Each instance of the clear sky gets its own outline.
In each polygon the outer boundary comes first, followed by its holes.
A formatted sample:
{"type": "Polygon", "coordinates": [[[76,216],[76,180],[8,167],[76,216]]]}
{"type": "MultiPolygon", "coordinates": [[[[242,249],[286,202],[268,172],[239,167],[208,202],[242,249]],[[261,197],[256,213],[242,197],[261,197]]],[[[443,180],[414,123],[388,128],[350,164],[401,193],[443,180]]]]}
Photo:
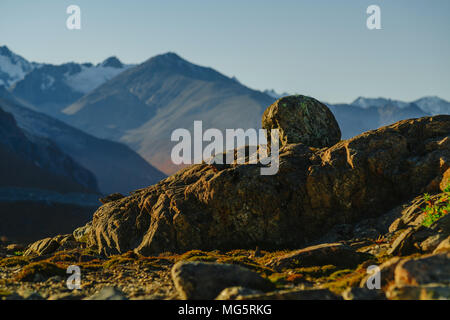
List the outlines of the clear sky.
{"type": "Polygon", "coordinates": [[[350,102],[359,96],[376,97],[381,96],[410,101],[426,95],[437,95],[450,101],[450,0],[219,0],[41,0],[37,1],[11,0],[0,0],[0,43],[29,60],[40,62],[59,63],[71,61],[97,63],[114,54],[125,63],[140,63],[154,55],[171,51],[194,63],[211,67],[229,76],[235,76],[247,86],[260,90],[273,88],[277,91],[310,95],[327,102],[350,102]],[[368,30],[366,26],[366,8],[372,4],[380,5],[382,30],[368,30]],[[71,3],[81,7],[81,30],[67,30],[66,25],[66,9],[71,3]]]}

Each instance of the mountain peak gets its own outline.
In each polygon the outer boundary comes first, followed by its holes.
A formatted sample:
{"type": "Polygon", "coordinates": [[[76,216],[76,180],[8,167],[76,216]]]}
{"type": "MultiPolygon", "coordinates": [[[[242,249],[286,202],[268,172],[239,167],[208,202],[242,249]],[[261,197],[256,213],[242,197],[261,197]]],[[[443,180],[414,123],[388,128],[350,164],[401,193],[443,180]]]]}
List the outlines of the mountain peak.
{"type": "Polygon", "coordinates": [[[100,65],[104,67],[122,68],[123,68],[124,65],[122,63],[117,57],[113,56],[111,56],[103,61],[100,65]]]}
{"type": "Polygon", "coordinates": [[[173,52],[168,52],[166,53],[160,54],[153,57],[148,60],[148,62],[157,63],[157,64],[166,65],[170,65],[187,63],[189,63],[177,54],[173,52]]]}
{"type": "Polygon", "coordinates": [[[4,56],[11,57],[13,53],[12,52],[6,45],[2,45],[4,46],[0,46],[0,55],[4,56]]]}

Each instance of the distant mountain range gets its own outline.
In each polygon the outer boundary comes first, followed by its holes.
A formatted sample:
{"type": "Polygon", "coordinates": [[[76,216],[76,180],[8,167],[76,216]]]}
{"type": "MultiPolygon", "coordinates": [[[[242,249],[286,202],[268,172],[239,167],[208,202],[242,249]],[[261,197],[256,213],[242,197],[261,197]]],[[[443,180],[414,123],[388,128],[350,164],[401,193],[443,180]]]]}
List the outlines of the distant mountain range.
{"type": "MultiPolygon", "coordinates": [[[[8,52],[0,61],[0,79],[8,83],[8,90],[22,106],[50,115],[93,136],[126,144],[160,170],[169,175],[178,169],[170,160],[170,151],[175,143],[170,141],[171,132],[179,127],[192,130],[193,120],[203,120],[204,128],[259,128],[262,111],[277,99],[288,94],[267,90],[263,92],[251,89],[240,83],[235,77],[229,78],[211,68],[195,65],[172,53],[158,55],[138,65],[125,65],[112,56],[99,65],[67,63],[60,66],[30,63],[3,47],[2,52],[8,52]],[[18,61],[18,66],[12,68],[13,60],[18,61]],[[14,70],[10,75],[8,70],[14,70]],[[2,62],[7,61],[4,67],[2,62]]],[[[437,97],[427,97],[411,102],[406,102],[381,98],[359,98],[349,104],[328,104],[338,121],[345,139],[366,131],[403,119],[438,114],[450,114],[450,103],[437,97]]],[[[75,155],[72,150],[73,158],[82,163],[75,155]]],[[[98,179],[101,190],[103,179],[98,179]]],[[[28,117],[23,116],[18,125],[28,117]]],[[[30,123],[28,127],[34,127],[36,123],[30,123]]]]}
{"type": "Polygon", "coordinates": [[[229,78],[210,68],[195,65],[183,59],[173,52],[156,56],[106,82],[63,110],[65,121],[95,136],[122,142],[130,146],[147,160],[165,173],[171,173],[179,169],[170,161],[170,152],[175,142],[170,141],[172,131],[178,128],[192,129],[194,120],[202,120],[204,128],[259,128],[262,114],[266,107],[272,103],[275,99],[261,92],[247,88],[234,79],[229,78]]]}
{"type": "Polygon", "coordinates": [[[109,193],[118,192],[127,193],[136,189],[153,184],[164,178],[164,174],[153,167],[137,154],[125,145],[115,142],[101,139],[94,137],[51,117],[22,106],[5,88],[0,86],[0,108],[13,115],[19,127],[30,135],[42,138],[52,143],[82,166],[94,174],[97,180],[99,189],[103,193],[109,193]]]}

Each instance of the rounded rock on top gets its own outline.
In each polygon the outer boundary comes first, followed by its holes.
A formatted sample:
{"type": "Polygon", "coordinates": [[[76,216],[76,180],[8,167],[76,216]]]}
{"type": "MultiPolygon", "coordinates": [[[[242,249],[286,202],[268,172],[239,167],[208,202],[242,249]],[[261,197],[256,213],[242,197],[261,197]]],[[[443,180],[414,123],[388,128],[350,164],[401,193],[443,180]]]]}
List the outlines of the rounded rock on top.
{"type": "Polygon", "coordinates": [[[333,114],[326,105],[313,98],[301,95],[295,95],[293,96],[287,96],[280,99],[275,102],[265,110],[262,119],[262,127],[268,131],[267,139],[270,144],[270,129],[278,129],[280,134],[281,146],[293,143],[302,143],[308,146],[320,148],[332,146],[341,140],[341,132],[338,124],[333,114]]]}

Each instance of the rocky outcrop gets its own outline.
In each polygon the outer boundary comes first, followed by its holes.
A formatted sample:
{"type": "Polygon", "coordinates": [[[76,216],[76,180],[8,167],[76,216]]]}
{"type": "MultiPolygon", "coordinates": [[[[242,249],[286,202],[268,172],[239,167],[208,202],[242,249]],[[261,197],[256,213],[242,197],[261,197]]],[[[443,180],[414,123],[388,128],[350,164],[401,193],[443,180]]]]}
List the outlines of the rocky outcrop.
{"type": "MultiPolygon", "coordinates": [[[[386,289],[386,296],[390,299],[413,300],[422,299],[420,300],[439,299],[450,299],[450,251],[447,252],[422,256],[414,258],[405,258],[399,261],[395,266],[393,274],[394,278],[386,289]]],[[[389,276],[392,277],[392,268],[389,276]]]]}
{"type": "Polygon", "coordinates": [[[284,145],[280,151],[280,170],[275,176],[261,176],[259,165],[214,165],[198,164],[184,169],[155,185],[135,192],[130,196],[106,203],[94,214],[91,230],[88,235],[89,244],[98,248],[99,252],[109,255],[134,250],[144,255],[167,251],[186,251],[192,249],[207,249],[264,247],[299,247],[319,237],[332,227],[339,224],[351,224],[360,220],[378,216],[423,192],[437,192],[450,162],[450,116],[436,116],[402,121],[340,142],[329,148],[315,149],[301,143],[284,145]]]}
{"type": "MultiPolygon", "coordinates": [[[[306,96],[299,95],[295,96],[288,96],[278,100],[265,110],[262,120],[262,127],[270,132],[271,129],[278,129],[280,134],[281,145],[296,143],[302,143],[308,146],[317,147],[329,147],[339,142],[341,136],[341,132],[338,124],[334,116],[327,106],[312,98],[306,96]]],[[[267,138],[270,143],[270,134],[267,138]]]]}
{"type": "Polygon", "coordinates": [[[27,249],[24,253],[25,256],[34,255],[38,255],[38,256],[51,254],[57,251],[76,248],[82,245],[76,241],[73,235],[69,234],[70,235],[59,235],[55,237],[51,238],[51,237],[40,240],[33,243],[29,245],[27,249]]]}
{"type": "Polygon", "coordinates": [[[450,252],[435,254],[412,259],[406,259],[397,265],[395,269],[395,283],[398,285],[423,285],[427,284],[438,283],[446,285],[450,285],[450,252]]]}

